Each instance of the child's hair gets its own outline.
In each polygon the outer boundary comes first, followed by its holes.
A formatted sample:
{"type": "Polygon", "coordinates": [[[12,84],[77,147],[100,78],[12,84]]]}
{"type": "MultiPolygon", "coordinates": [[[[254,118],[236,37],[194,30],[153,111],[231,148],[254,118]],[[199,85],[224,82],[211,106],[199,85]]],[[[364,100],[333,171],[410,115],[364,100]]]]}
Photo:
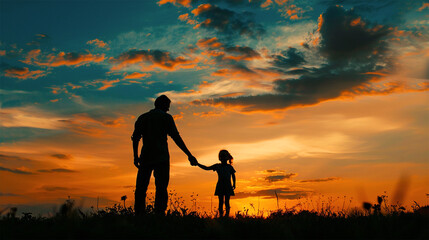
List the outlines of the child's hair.
{"type": "Polygon", "coordinates": [[[220,161],[224,160],[228,160],[231,165],[232,165],[233,158],[231,154],[226,150],[222,149],[224,150],[220,150],[219,155],[219,159],[220,161]]]}

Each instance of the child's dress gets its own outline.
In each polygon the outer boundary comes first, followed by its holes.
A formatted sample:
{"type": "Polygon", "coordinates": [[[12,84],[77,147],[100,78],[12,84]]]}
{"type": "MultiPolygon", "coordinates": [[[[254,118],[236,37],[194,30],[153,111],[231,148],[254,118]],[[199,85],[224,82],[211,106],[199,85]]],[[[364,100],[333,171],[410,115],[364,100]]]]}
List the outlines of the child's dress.
{"type": "Polygon", "coordinates": [[[212,170],[217,172],[218,176],[218,181],[216,187],[215,194],[216,196],[223,195],[235,196],[232,186],[231,181],[231,175],[236,172],[234,168],[229,164],[225,164],[217,163],[219,164],[215,164],[210,167],[212,170]]]}

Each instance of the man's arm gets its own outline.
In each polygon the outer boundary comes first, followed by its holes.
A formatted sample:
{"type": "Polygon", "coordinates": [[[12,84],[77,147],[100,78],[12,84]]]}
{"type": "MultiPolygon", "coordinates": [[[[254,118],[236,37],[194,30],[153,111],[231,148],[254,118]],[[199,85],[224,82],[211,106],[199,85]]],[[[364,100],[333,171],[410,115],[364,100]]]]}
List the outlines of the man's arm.
{"type": "Polygon", "coordinates": [[[196,166],[198,162],[197,160],[191,153],[188,149],[186,145],[180,135],[178,131],[173,118],[169,115],[170,116],[170,120],[168,129],[168,133],[170,136],[174,141],[179,148],[188,156],[188,160],[189,160],[192,166],[196,166]]]}
{"type": "Polygon", "coordinates": [[[135,124],[135,128],[132,136],[131,136],[133,151],[134,160],[134,164],[138,169],[140,166],[138,152],[139,152],[138,150],[139,142],[141,138],[141,132],[139,128],[139,119],[138,119],[135,124]]]}
{"type": "Polygon", "coordinates": [[[138,154],[139,138],[138,140],[134,140],[133,136],[131,137],[133,142],[132,144],[133,146],[134,163],[134,164],[137,168],[139,168],[139,159],[138,154]]]}
{"type": "Polygon", "coordinates": [[[188,160],[189,160],[192,166],[193,166],[197,165],[198,161],[197,160],[191,153],[186,146],[183,140],[179,134],[171,136],[174,141],[179,148],[188,156],[188,160]]]}

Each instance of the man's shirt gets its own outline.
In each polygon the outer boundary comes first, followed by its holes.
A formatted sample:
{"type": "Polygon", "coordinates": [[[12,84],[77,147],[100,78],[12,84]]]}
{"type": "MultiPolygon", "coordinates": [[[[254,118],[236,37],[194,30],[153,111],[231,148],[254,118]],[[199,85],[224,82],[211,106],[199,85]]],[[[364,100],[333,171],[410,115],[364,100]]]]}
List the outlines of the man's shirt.
{"type": "Polygon", "coordinates": [[[161,163],[169,160],[169,155],[167,139],[167,134],[174,139],[180,136],[175,124],[173,117],[169,114],[159,109],[153,109],[148,112],[141,115],[137,120],[135,124],[135,129],[132,137],[133,141],[138,141],[143,137],[143,144],[140,157],[142,163],[161,163]]]}

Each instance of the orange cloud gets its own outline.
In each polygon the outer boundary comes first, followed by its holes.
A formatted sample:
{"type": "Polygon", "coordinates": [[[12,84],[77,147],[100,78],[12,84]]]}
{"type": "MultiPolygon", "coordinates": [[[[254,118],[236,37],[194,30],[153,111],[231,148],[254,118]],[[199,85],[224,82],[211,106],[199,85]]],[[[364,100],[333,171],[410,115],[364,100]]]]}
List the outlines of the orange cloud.
{"type": "Polygon", "coordinates": [[[293,4],[285,4],[289,1],[276,1],[276,2],[279,6],[283,6],[278,10],[280,11],[282,16],[288,18],[292,20],[296,20],[304,18],[302,16],[306,11],[303,9],[293,4]]]}
{"type": "Polygon", "coordinates": [[[104,85],[97,89],[100,90],[105,90],[109,88],[113,87],[113,84],[119,82],[118,78],[117,80],[105,80],[99,81],[104,85]]]}
{"type": "Polygon", "coordinates": [[[429,8],[429,3],[423,3],[423,4],[418,10],[418,11],[422,11],[427,8],[429,8]]]}
{"type": "Polygon", "coordinates": [[[429,84],[425,82],[418,83],[414,86],[409,85],[405,82],[398,81],[379,83],[380,84],[375,84],[380,78],[376,77],[369,82],[365,84],[361,85],[349,90],[343,92],[341,96],[344,97],[350,97],[362,95],[388,95],[393,93],[414,92],[421,92],[429,90],[429,84]]]}
{"type": "Polygon", "coordinates": [[[33,60],[38,59],[36,58],[40,55],[41,51],[40,49],[34,49],[28,52],[26,57],[24,61],[23,59],[22,62],[30,65],[31,63],[32,65],[33,60]]]}
{"type": "Polygon", "coordinates": [[[218,40],[216,37],[212,37],[214,38],[209,38],[199,39],[197,42],[197,46],[203,49],[204,48],[214,48],[216,49],[224,47],[222,46],[224,45],[220,42],[218,40]]]}
{"type": "Polygon", "coordinates": [[[384,76],[384,77],[389,75],[387,73],[379,72],[366,72],[365,74],[371,75],[384,76]]]}
{"type": "Polygon", "coordinates": [[[359,26],[357,25],[361,26],[365,26],[365,22],[362,21],[361,17],[359,17],[355,19],[350,22],[350,26],[359,26]]]}
{"type": "Polygon", "coordinates": [[[143,73],[136,72],[129,74],[124,77],[124,79],[137,79],[146,78],[151,76],[151,74],[147,73],[143,73]]]}
{"type": "Polygon", "coordinates": [[[266,8],[268,7],[272,4],[272,0],[267,0],[259,6],[262,8],[266,8]]]}
{"type": "Polygon", "coordinates": [[[238,78],[245,79],[254,77],[258,77],[260,76],[256,73],[252,71],[243,69],[219,69],[211,74],[212,76],[216,76],[232,78],[238,78]]]}
{"type": "Polygon", "coordinates": [[[182,112],[180,112],[180,114],[173,115],[173,119],[176,120],[178,120],[183,119],[184,113],[182,112]]]}
{"type": "Polygon", "coordinates": [[[188,24],[193,25],[197,24],[197,21],[189,18],[189,14],[187,13],[185,14],[183,14],[178,17],[179,20],[182,21],[186,22],[188,24]]]}
{"type": "Polygon", "coordinates": [[[40,77],[46,76],[48,73],[44,71],[40,70],[31,71],[26,67],[20,68],[22,67],[10,67],[12,68],[5,69],[4,72],[4,76],[13,78],[24,79],[36,79],[40,77]]]}
{"type": "Polygon", "coordinates": [[[193,60],[186,59],[182,56],[177,57],[175,58],[171,56],[170,52],[158,50],[150,51],[152,50],[130,50],[130,51],[123,53],[117,58],[110,58],[110,61],[115,65],[111,67],[111,71],[116,71],[121,70],[129,66],[137,64],[141,67],[141,70],[146,71],[152,71],[156,68],[159,68],[171,71],[178,69],[195,68],[195,61],[193,60]]]}
{"type": "Polygon", "coordinates": [[[86,43],[88,44],[92,44],[100,48],[104,48],[109,49],[108,46],[108,44],[103,41],[98,39],[93,39],[95,40],[91,40],[86,43]]]}
{"type": "Polygon", "coordinates": [[[322,15],[321,13],[318,19],[318,27],[317,32],[320,32],[322,26],[324,21],[323,17],[323,13],[322,15]]]}
{"type": "Polygon", "coordinates": [[[207,3],[208,4],[202,4],[200,5],[195,9],[191,11],[195,17],[196,16],[197,16],[202,13],[211,9],[212,7],[212,5],[207,3]]]}
{"type": "Polygon", "coordinates": [[[82,65],[91,63],[96,62],[101,62],[105,60],[105,56],[104,54],[100,55],[94,55],[90,53],[85,54],[79,53],[74,53],[72,52],[70,53],[61,52],[56,56],[53,54],[48,55],[45,60],[40,61],[34,60],[34,63],[41,66],[57,67],[62,66],[82,66],[82,65]]]}
{"type": "Polygon", "coordinates": [[[171,3],[175,5],[176,6],[180,5],[184,7],[190,8],[191,6],[192,0],[161,0],[157,3],[160,5],[163,5],[169,3],[171,3]]]}

